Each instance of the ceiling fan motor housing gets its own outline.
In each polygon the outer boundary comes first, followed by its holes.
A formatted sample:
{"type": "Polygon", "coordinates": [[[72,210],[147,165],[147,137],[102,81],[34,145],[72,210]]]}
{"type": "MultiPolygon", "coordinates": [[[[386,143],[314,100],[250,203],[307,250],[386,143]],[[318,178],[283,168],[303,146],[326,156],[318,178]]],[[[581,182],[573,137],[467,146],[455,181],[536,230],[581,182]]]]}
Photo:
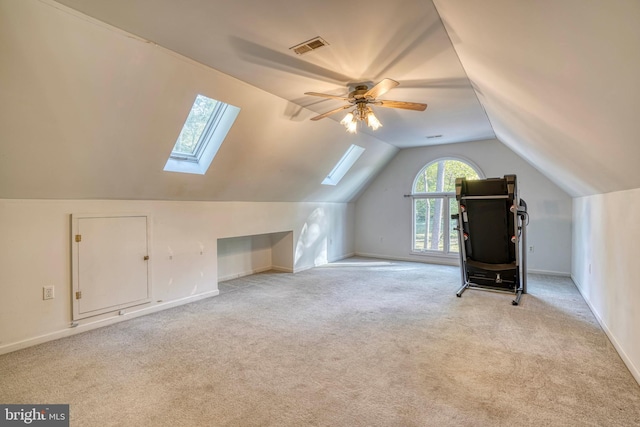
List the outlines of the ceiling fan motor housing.
{"type": "MultiPolygon", "coordinates": [[[[312,92],[305,92],[306,95],[318,96],[324,98],[336,99],[349,102],[347,104],[311,118],[311,120],[318,120],[352,107],[356,105],[357,109],[352,112],[351,117],[356,115],[362,120],[366,117],[373,116],[373,111],[369,106],[369,104],[387,108],[397,108],[418,111],[423,111],[427,108],[427,104],[400,101],[384,100],[377,100],[377,98],[400,84],[392,79],[386,78],[370,88],[365,84],[360,84],[355,86],[354,90],[349,93],[348,97],[312,92]]],[[[379,127],[382,125],[378,122],[375,128],[379,127]]]]}
{"type": "Polygon", "coordinates": [[[349,99],[353,99],[355,100],[362,99],[364,98],[364,94],[368,91],[368,87],[365,85],[359,85],[355,87],[355,88],[349,95],[349,99]]]}

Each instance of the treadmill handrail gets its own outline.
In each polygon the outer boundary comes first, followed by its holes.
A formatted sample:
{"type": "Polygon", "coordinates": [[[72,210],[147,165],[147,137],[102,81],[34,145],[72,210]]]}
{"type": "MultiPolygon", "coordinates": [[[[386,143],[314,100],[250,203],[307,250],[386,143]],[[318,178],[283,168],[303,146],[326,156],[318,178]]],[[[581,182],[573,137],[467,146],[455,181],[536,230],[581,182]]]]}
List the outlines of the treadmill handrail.
{"type": "Polygon", "coordinates": [[[493,196],[461,196],[460,199],[463,200],[465,199],[470,200],[475,199],[473,200],[486,199],[507,199],[511,198],[507,195],[497,195],[493,196]]]}

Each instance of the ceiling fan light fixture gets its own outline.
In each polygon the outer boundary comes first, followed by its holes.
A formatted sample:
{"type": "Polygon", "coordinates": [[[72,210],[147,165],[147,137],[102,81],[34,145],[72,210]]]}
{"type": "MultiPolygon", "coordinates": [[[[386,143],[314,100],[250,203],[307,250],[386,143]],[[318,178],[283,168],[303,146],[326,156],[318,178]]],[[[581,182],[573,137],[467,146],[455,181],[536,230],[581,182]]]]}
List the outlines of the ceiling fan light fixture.
{"type": "Polygon", "coordinates": [[[354,134],[358,133],[357,132],[357,126],[358,122],[356,118],[354,116],[351,121],[346,124],[346,125],[347,132],[354,134]]]}
{"type": "Polygon", "coordinates": [[[382,124],[375,115],[371,109],[370,108],[366,118],[367,122],[367,125],[373,129],[374,131],[383,126],[382,125],[382,124]]]}
{"type": "Polygon", "coordinates": [[[350,112],[345,115],[345,116],[341,121],[340,123],[345,126],[346,126],[351,122],[353,121],[354,117],[353,113],[351,112],[350,112]]]}
{"type": "Polygon", "coordinates": [[[364,121],[374,131],[383,126],[375,115],[372,109],[361,102],[353,111],[346,114],[340,123],[345,126],[347,131],[350,133],[357,133],[357,126],[359,121],[364,121]]]}
{"type": "Polygon", "coordinates": [[[347,132],[355,134],[356,132],[357,134],[357,124],[358,120],[356,115],[354,114],[355,110],[352,112],[347,113],[340,123],[345,126],[347,132]]]}

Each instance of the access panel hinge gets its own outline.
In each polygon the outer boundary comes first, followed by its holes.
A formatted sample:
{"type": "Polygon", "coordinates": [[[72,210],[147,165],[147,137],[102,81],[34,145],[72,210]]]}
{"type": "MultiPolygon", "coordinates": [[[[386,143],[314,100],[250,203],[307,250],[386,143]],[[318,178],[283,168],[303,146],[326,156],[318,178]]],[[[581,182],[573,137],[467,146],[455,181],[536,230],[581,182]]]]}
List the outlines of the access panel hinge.
{"type": "Polygon", "coordinates": [[[77,234],[76,236],[75,234],[75,241],[79,243],[80,241],[81,243],[82,238],[81,234],[77,234]]]}
{"type": "Polygon", "coordinates": [[[76,299],[81,299],[82,297],[82,293],[81,291],[77,291],[75,294],[76,299]]]}

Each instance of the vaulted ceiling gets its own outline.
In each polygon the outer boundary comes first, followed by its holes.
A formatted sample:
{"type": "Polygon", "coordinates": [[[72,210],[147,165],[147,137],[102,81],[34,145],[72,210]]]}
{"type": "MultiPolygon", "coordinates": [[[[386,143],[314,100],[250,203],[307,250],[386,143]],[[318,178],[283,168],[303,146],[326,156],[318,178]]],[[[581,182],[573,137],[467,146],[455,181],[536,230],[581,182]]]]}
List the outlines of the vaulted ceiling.
{"type": "Polygon", "coordinates": [[[434,0],[453,44],[499,139],[574,196],[594,194],[640,187],[638,164],[640,157],[640,122],[637,118],[640,106],[640,2],[633,0],[592,1],[572,0],[555,1],[495,0],[478,2],[470,0],[434,0]]]}
{"type": "MultiPolygon", "coordinates": [[[[308,91],[345,95],[358,83],[374,84],[385,78],[392,78],[401,84],[381,98],[426,103],[430,106],[425,113],[377,108],[376,112],[384,126],[375,133],[375,137],[400,148],[435,143],[456,142],[491,138],[495,136],[451,43],[435,7],[430,1],[410,0],[386,1],[382,0],[345,2],[337,0],[293,2],[289,0],[237,0],[231,1],[169,0],[59,0],[59,2],[179,53],[282,98],[320,113],[336,108],[345,103],[305,96],[308,91]],[[329,45],[303,55],[297,55],[289,48],[317,36],[322,37],[329,45]],[[443,135],[438,138],[426,139],[434,135],[443,135]]],[[[338,121],[343,117],[343,112],[331,118],[338,121]]]]}
{"type": "Polygon", "coordinates": [[[640,89],[640,3],[634,0],[612,2],[497,0],[479,2],[468,0],[338,2],[334,0],[311,2],[240,0],[232,1],[174,0],[0,0],[0,138],[0,198],[100,198],[188,200],[351,201],[399,150],[408,147],[497,138],[571,194],[578,196],[640,187],[640,174],[634,171],[640,154],[639,133],[640,89]],[[197,92],[241,107],[242,112],[206,176],[191,176],[161,171],[197,92]],[[304,96],[307,91],[344,95],[358,83],[374,84],[386,77],[401,83],[381,98],[429,104],[425,112],[375,108],[384,127],[375,132],[362,128],[357,136],[346,134],[339,122],[343,113],[313,123],[309,118],[342,105],[340,101],[304,96]],[[366,152],[336,188],[319,184],[351,143],[366,147],[366,152]],[[304,55],[297,55],[289,48],[319,35],[330,45],[304,55]]]}

